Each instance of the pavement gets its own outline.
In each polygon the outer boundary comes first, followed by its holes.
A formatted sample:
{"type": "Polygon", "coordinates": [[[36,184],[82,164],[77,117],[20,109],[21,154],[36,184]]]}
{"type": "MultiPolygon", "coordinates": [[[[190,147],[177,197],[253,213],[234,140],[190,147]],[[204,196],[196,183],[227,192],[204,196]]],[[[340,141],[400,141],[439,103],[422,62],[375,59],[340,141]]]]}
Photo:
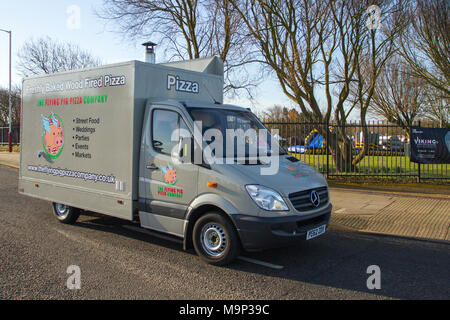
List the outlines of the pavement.
{"type": "Polygon", "coordinates": [[[0,164],[15,168],[19,168],[19,164],[20,154],[19,152],[11,152],[13,153],[5,152],[0,152],[0,164]]]}
{"type": "Polygon", "coordinates": [[[373,233],[434,240],[450,241],[450,196],[443,194],[435,195],[407,193],[387,193],[378,191],[350,190],[339,188],[330,188],[331,201],[334,206],[330,224],[333,227],[350,231],[373,233]]]}
{"type": "MultiPolygon", "coordinates": [[[[330,187],[330,193],[333,210],[329,228],[347,231],[390,235],[422,239],[435,240],[446,242],[450,241],[450,189],[443,189],[440,194],[405,193],[401,192],[347,189],[340,187],[330,187]]],[[[19,153],[0,152],[0,163],[15,168],[19,168],[19,153]]]]}

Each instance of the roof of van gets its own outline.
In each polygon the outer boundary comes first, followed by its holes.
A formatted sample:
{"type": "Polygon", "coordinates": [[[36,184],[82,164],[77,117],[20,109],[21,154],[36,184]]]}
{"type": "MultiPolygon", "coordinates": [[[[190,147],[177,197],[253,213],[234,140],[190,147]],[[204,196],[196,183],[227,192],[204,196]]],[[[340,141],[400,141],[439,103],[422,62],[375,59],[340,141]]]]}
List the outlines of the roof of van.
{"type": "Polygon", "coordinates": [[[201,108],[222,109],[240,111],[246,112],[250,112],[250,109],[230,104],[223,104],[211,102],[204,102],[193,100],[183,100],[170,99],[166,100],[162,100],[162,101],[155,100],[150,103],[155,104],[161,103],[163,104],[167,103],[174,104],[180,104],[186,107],[187,108],[201,108]]]}
{"type": "Polygon", "coordinates": [[[229,104],[220,104],[203,102],[193,101],[181,101],[181,103],[184,103],[187,108],[206,108],[219,109],[223,109],[239,111],[244,111],[248,113],[249,109],[235,105],[229,104]]]}

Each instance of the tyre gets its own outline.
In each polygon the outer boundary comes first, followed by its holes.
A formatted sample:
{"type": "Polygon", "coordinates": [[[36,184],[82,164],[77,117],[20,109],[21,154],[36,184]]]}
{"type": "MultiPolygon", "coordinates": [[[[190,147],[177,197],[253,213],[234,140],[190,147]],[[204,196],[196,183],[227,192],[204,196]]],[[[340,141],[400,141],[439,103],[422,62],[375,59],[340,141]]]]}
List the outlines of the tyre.
{"type": "Polygon", "coordinates": [[[80,214],[80,210],[76,208],[72,207],[62,204],[56,203],[52,203],[53,207],[53,211],[57,219],[62,223],[68,224],[72,224],[75,223],[78,218],[80,214]]]}
{"type": "Polygon", "coordinates": [[[217,265],[225,265],[230,263],[239,255],[240,247],[240,242],[236,230],[229,220],[220,214],[218,213],[212,212],[206,214],[198,219],[194,225],[193,234],[193,243],[195,251],[202,259],[210,264],[217,265]]]}

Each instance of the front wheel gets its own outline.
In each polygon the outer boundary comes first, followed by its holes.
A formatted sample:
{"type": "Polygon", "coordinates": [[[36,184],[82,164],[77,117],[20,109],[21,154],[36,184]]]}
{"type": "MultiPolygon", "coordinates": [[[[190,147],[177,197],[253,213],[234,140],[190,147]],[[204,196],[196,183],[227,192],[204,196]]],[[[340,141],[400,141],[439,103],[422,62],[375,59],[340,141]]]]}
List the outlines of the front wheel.
{"type": "Polygon", "coordinates": [[[216,265],[224,265],[230,263],[239,255],[240,245],[238,236],[234,227],[225,217],[217,213],[208,213],[198,219],[194,226],[193,233],[193,244],[196,252],[202,259],[211,264],[216,265]]]}
{"type": "Polygon", "coordinates": [[[57,203],[52,203],[53,209],[53,211],[57,219],[61,222],[67,224],[71,224],[75,223],[78,218],[80,214],[80,210],[76,208],[68,206],[63,204],[57,203]]]}

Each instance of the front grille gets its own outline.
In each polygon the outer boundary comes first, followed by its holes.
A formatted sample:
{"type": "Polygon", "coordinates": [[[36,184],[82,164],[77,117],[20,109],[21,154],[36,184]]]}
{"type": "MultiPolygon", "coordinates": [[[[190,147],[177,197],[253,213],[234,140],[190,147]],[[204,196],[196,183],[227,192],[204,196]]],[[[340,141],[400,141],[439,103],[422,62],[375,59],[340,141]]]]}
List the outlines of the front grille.
{"type": "Polygon", "coordinates": [[[306,190],[289,194],[289,199],[296,210],[301,212],[306,211],[317,209],[322,207],[327,204],[329,199],[327,187],[321,187],[319,188],[306,190]],[[318,194],[320,199],[320,204],[317,206],[314,205],[311,200],[311,192],[315,190],[318,194]]]}

